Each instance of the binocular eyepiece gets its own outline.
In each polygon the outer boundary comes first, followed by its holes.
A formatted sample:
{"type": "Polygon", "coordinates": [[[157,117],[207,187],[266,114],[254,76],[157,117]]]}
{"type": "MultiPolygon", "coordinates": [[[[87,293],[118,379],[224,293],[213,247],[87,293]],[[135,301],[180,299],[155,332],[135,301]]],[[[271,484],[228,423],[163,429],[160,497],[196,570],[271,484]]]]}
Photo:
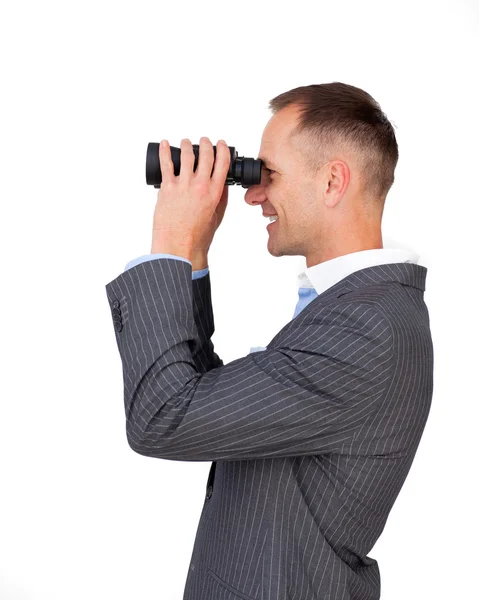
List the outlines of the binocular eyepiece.
{"type": "MultiPolygon", "coordinates": [[[[261,180],[262,163],[261,159],[255,159],[247,157],[239,157],[235,147],[229,147],[230,153],[230,163],[225,185],[240,185],[244,188],[259,184],[261,180]]],[[[150,142],[147,147],[146,166],[146,181],[147,185],[154,185],[155,188],[161,188],[162,176],[160,167],[159,150],[159,143],[150,142]]],[[[180,172],[180,161],[181,149],[170,145],[172,161],[174,166],[174,175],[178,176],[180,172]]],[[[193,170],[195,171],[198,165],[199,153],[199,145],[193,144],[193,148],[195,159],[193,170]]],[[[216,160],[216,146],[213,146],[214,156],[216,160]]]]}

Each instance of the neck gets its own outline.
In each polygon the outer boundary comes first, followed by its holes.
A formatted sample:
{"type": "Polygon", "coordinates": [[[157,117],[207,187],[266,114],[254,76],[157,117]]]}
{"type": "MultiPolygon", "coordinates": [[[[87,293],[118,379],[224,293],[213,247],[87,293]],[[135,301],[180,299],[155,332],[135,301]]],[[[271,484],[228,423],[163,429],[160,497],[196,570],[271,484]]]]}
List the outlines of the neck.
{"type": "Polygon", "coordinates": [[[381,229],[379,229],[373,234],[359,236],[358,231],[351,235],[332,236],[326,244],[321,244],[321,247],[310,253],[306,258],[306,266],[309,267],[337,257],[356,252],[373,249],[382,249],[383,245],[381,229]]]}

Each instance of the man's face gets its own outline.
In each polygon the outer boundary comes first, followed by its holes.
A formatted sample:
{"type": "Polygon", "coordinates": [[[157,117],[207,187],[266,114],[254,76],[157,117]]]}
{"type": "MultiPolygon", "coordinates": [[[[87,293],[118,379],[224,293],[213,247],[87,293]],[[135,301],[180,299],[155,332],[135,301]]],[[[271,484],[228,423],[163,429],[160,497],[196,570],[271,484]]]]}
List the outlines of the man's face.
{"type": "Polygon", "coordinates": [[[278,220],[268,229],[268,250],[272,256],[293,255],[308,255],[321,239],[322,210],[321,203],[317,198],[318,176],[314,179],[306,175],[302,156],[289,140],[289,134],[297,124],[298,108],[289,105],[272,116],[265,127],[258,156],[263,162],[263,167],[260,184],[249,187],[245,195],[245,201],[253,206],[259,204],[263,213],[278,215],[278,220]]]}

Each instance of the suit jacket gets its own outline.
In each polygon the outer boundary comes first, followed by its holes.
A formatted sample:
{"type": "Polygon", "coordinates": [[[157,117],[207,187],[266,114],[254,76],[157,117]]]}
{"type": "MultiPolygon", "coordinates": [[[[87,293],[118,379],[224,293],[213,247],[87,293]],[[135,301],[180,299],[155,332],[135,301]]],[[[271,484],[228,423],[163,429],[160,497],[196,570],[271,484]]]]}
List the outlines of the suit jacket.
{"type": "Polygon", "coordinates": [[[412,464],[429,413],[433,390],[433,345],[424,294],[427,269],[417,264],[395,263],[359,269],[320,294],[276,334],[263,352],[254,352],[224,365],[211,344],[214,326],[209,275],[192,281],[192,266],[187,262],[166,258],[137,264],[106,285],[123,372],[127,440],[133,451],[146,456],[183,461],[212,461],[203,505],[182,600],[376,600],[380,598],[380,575],[377,561],[367,555],[379,537],[412,464]]]}

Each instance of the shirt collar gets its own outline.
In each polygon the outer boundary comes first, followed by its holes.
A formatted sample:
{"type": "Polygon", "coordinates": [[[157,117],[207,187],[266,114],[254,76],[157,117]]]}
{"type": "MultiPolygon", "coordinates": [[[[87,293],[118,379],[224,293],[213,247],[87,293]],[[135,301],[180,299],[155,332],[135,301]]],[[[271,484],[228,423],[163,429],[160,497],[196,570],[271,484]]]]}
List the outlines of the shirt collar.
{"type": "Polygon", "coordinates": [[[354,272],[365,268],[377,265],[394,263],[407,262],[417,264],[420,256],[411,250],[396,248],[383,248],[381,249],[372,249],[354,252],[340,256],[307,268],[303,272],[298,275],[298,288],[313,288],[319,295],[342,279],[354,272]]]}

